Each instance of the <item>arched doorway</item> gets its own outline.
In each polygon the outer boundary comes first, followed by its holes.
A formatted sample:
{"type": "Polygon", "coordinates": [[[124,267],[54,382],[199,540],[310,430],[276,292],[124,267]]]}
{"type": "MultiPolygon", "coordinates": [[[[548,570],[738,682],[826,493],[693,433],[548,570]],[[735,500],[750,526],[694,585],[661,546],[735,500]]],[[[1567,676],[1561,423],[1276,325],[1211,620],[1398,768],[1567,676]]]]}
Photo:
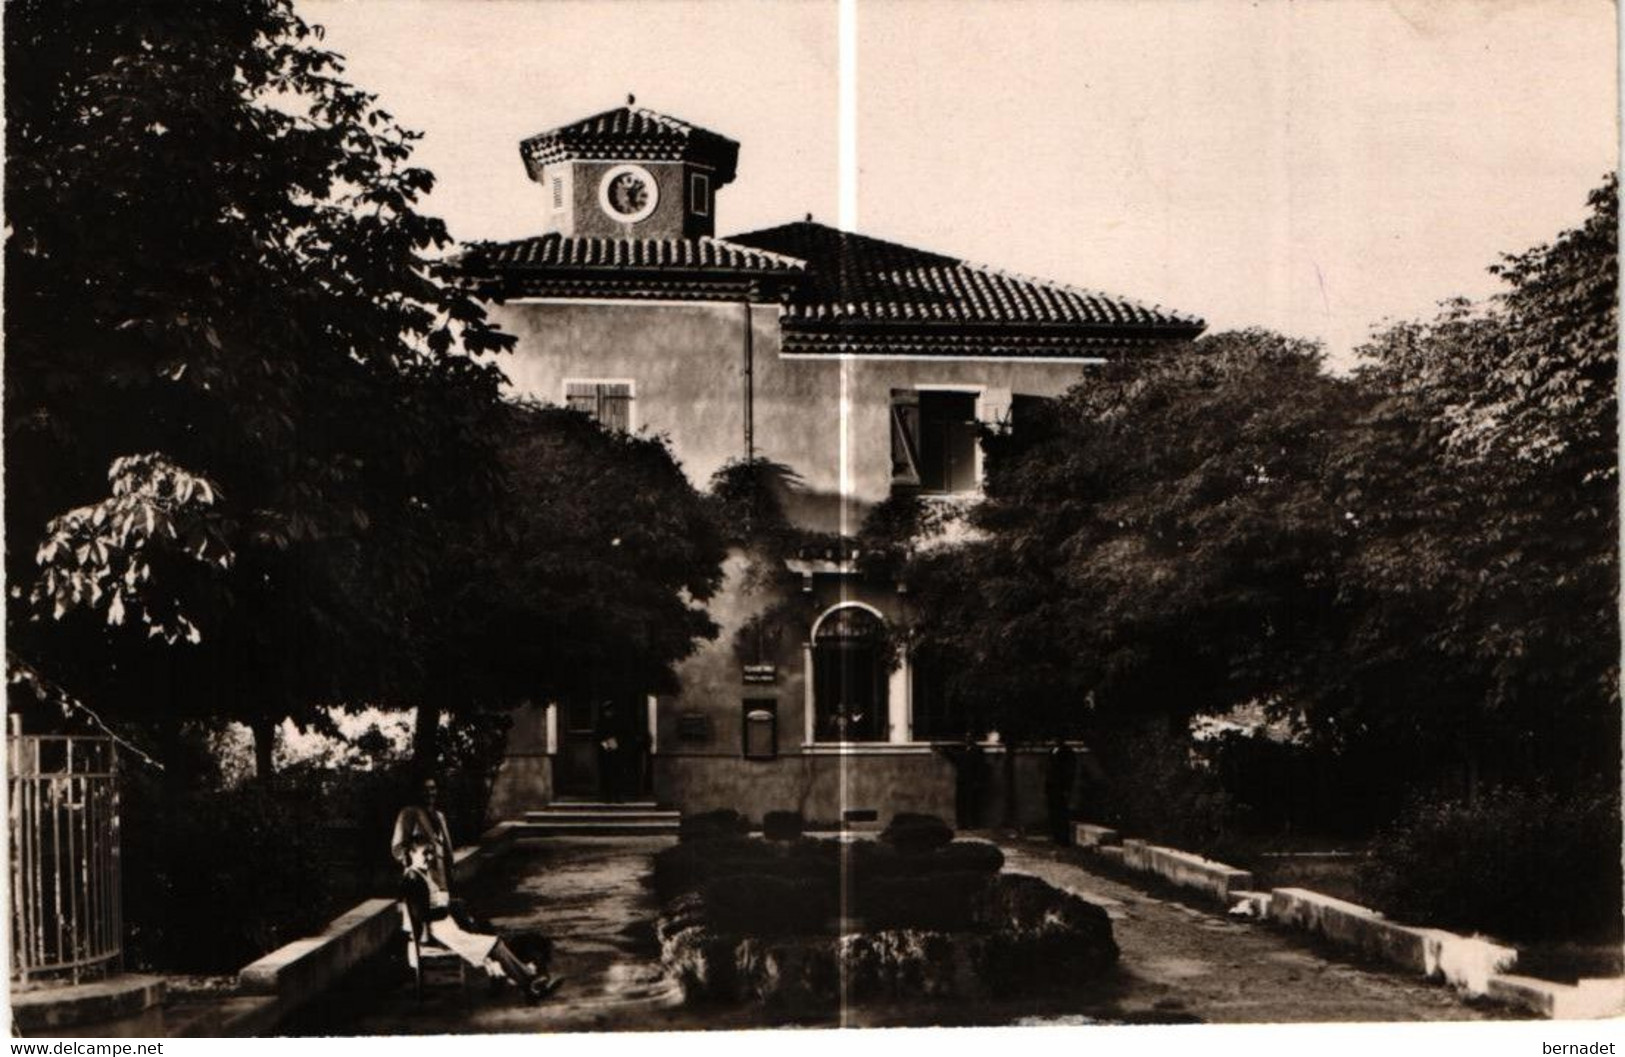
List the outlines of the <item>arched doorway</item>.
{"type": "Polygon", "coordinates": [[[819,741],[880,741],[888,738],[888,685],[889,671],[884,622],[877,612],[862,604],[848,603],[826,612],[814,625],[812,646],[814,703],[814,738],[819,741]]]}

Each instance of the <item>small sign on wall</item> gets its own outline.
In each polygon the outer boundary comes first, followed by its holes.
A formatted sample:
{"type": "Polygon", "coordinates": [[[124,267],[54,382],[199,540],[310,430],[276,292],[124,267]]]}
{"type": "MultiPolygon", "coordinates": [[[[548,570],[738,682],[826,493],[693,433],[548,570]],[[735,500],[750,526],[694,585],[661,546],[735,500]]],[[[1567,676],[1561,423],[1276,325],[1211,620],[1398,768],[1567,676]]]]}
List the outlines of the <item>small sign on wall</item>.
{"type": "Polygon", "coordinates": [[[777,680],[777,666],[770,664],[749,664],[743,666],[743,682],[747,684],[774,684],[777,680]]]}
{"type": "Polygon", "coordinates": [[[711,724],[709,716],[699,712],[683,712],[677,718],[677,736],[679,741],[688,743],[707,742],[711,740],[711,724]]]}

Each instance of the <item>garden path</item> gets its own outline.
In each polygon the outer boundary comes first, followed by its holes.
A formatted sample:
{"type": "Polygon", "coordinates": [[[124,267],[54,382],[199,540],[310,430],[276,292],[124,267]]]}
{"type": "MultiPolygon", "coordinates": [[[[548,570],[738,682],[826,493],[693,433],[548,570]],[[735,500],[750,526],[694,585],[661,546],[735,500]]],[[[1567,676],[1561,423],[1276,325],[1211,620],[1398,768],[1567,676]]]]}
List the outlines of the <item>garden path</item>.
{"type": "Polygon", "coordinates": [[[1378,969],[1363,968],[1320,954],[1309,943],[1227,915],[1157,896],[1088,869],[1078,851],[1036,841],[1001,840],[1007,870],[1032,874],[1107,909],[1120,950],[1120,992],[1113,997],[1117,1015],[1128,1020],[1184,1018],[1206,1022],[1259,1023],[1334,1021],[1417,1021],[1493,1019],[1509,1015],[1500,1009],[1469,1006],[1444,987],[1378,969]]]}
{"type": "MultiPolygon", "coordinates": [[[[1010,870],[1031,873],[1107,908],[1123,955],[1118,971],[1057,1010],[1056,1003],[902,1004],[811,1022],[806,1027],[1008,1024],[1468,1020],[1503,1015],[1465,1005],[1442,987],[1337,962],[1282,934],[1152,895],[1086,869],[1077,852],[1037,842],[1000,839],[1010,870]]],[[[464,891],[472,906],[504,929],[540,929],[555,938],[554,972],[566,979],[558,994],[538,1006],[527,1006],[507,986],[489,995],[483,982],[457,992],[434,992],[420,1001],[406,984],[334,994],[299,1030],[315,1034],[468,1034],[736,1029],[775,1026],[760,1010],[683,1008],[677,988],[661,974],[652,926],[658,908],[643,879],[667,838],[570,837],[518,851],[464,891]]]]}

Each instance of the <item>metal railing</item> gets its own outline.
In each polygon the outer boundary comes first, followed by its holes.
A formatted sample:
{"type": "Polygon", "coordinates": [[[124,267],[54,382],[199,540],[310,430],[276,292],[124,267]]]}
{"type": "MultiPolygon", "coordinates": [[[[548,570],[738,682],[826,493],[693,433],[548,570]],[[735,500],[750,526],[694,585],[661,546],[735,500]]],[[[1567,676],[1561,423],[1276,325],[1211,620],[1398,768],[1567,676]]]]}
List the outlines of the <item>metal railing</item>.
{"type": "Polygon", "coordinates": [[[8,757],[11,918],[11,974],[14,990],[75,984],[102,978],[118,970],[122,952],[118,802],[113,739],[100,737],[13,735],[7,738],[8,757]]]}

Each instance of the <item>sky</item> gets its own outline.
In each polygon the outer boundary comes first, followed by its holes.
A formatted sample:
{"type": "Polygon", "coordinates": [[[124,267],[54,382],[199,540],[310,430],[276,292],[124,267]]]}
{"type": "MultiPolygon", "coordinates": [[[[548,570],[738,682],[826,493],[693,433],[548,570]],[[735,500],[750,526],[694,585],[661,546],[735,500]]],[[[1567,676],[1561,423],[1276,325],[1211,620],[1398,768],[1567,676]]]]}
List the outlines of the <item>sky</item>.
{"type": "Polygon", "coordinates": [[[1339,367],[1380,320],[1422,317],[1447,296],[1486,297],[1497,285],[1484,269],[1500,256],[1550,239],[1583,218],[1586,194],[1618,160],[1616,13],[1605,0],[1266,0],[857,0],[854,34],[855,195],[841,211],[840,22],[836,0],[295,0],[303,16],[328,28],[327,45],[348,58],[348,76],[423,138],[416,159],[440,178],[426,205],[461,239],[518,238],[542,230],[541,189],[527,180],[516,149],[521,138],[623,103],[626,98],[720,132],[742,143],[738,180],[717,193],[718,235],[747,231],[803,216],[1030,275],[1126,295],[1203,316],[1213,330],[1259,325],[1322,341],[1339,367]]]}

